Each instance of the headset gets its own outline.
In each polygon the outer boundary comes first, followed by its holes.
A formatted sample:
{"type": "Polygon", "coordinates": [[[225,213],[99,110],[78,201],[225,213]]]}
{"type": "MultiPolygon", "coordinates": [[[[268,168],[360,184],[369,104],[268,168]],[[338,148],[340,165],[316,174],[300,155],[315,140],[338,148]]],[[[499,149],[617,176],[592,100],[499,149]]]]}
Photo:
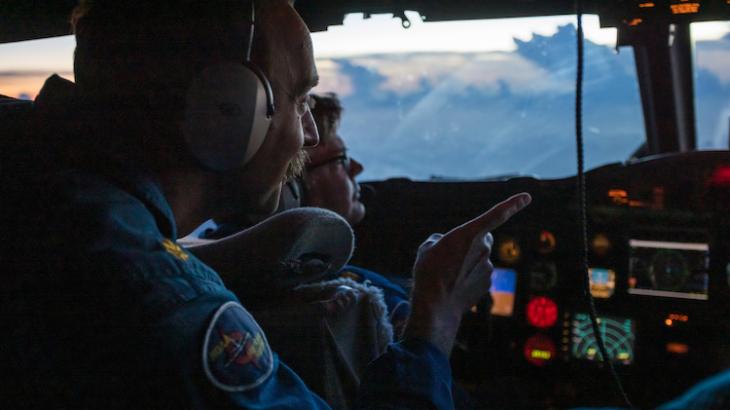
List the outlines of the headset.
{"type": "Polygon", "coordinates": [[[182,133],[189,151],[203,168],[218,172],[226,172],[242,168],[255,154],[263,143],[275,111],[274,98],[270,82],[259,68],[251,62],[255,23],[255,1],[251,0],[250,25],[243,63],[227,63],[208,66],[194,79],[186,92],[184,118],[182,125],[182,133]]]}

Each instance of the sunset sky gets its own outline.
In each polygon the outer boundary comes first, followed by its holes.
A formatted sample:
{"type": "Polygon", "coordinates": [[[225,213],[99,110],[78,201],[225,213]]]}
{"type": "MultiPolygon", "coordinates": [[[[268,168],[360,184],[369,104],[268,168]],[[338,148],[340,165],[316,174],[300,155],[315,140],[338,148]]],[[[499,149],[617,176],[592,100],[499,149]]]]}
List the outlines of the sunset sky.
{"type": "MultiPolygon", "coordinates": [[[[358,56],[377,53],[420,52],[439,52],[512,51],[515,47],[514,38],[529,40],[533,32],[544,35],[554,34],[558,26],[574,22],[575,16],[427,23],[423,23],[414,11],[406,14],[412,22],[411,28],[403,29],[399,19],[394,19],[388,15],[377,15],[365,21],[360,14],[349,15],[342,26],[331,27],[328,31],[313,34],[316,55],[322,66],[322,71],[327,72],[326,60],[333,57],[358,56]]],[[[0,93],[12,96],[34,97],[48,75],[54,72],[73,80],[72,61],[74,41],[72,36],[0,45],[0,93]]],[[[586,37],[593,42],[610,45],[615,41],[615,29],[599,29],[597,16],[587,16],[585,21],[586,37]]],[[[695,39],[717,39],[730,31],[730,22],[697,24],[692,28],[695,39]]]]}

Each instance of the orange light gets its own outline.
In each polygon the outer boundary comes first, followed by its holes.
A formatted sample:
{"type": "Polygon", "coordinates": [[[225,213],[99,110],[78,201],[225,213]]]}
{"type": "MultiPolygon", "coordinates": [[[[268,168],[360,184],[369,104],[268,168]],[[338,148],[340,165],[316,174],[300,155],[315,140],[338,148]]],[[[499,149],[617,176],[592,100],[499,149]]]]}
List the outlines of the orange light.
{"type": "Polygon", "coordinates": [[[655,7],[655,4],[652,2],[647,2],[643,3],[640,3],[639,6],[641,8],[651,8],[655,7]]]}
{"type": "Polygon", "coordinates": [[[648,204],[646,202],[638,200],[630,200],[629,199],[628,204],[631,207],[640,208],[644,208],[648,207],[648,204]]]}
{"type": "Polygon", "coordinates": [[[664,187],[660,186],[655,186],[652,191],[653,197],[652,209],[660,210],[664,209],[665,199],[665,191],[664,187]]]}
{"type": "Polygon", "coordinates": [[[699,12],[700,4],[698,3],[684,3],[680,4],[669,5],[673,14],[694,14],[699,12]]]}
{"type": "Polygon", "coordinates": [[[687,344],[683,343],[669,342],[671,343],[667,343],[666,347],[666,351],[670,353],[679,354],[687,354],[689,350],[689,346],[687,344]]]}
{"type": "Polygon", "coordinates": [[[612,247],[612,244],[610,240],[605,234],[600,233],[596,234],[592,240],[592,249],[596,255],[600,256],[604,256],[609,253],[612,247]]]}
{"type": "Polygon", "coordinates": [[[669,327],[673,326],[673,320],[668,318],[669,319],[665,319],[664,324],[665,322],[665,325],[669,327]]]}
{"type": "Polygon", "coordinates": [[[630,26],[634,27],[640,25],[643,21],[643,19],[639,18],[635,18],[631,20],[624,20],[624,23],[630,26]]]}
{"type": "Polygon", "coordinates": [[[499,245],[498,249],[498,253],[500,260],[507,264],[513,264],[519,261],[521,254],[521,250],[519,245],[517,241],[513,239],[507,239],[499,245]]]}
{"type": "Polygon", "coordinates": [[[628,202],[628,194],[626,190],[620,189],[610,189],[608,192],[608,196],[612,199],[614,203],[619,204],[627,204],[628,202]]]}
{"type": "Polygon", "coordinates": [[[681,322],[685,323],[688,322],[688,315],[676,313],[671,313],[670,315],[669,313],[667,320],[669,320],[681,322]]]}

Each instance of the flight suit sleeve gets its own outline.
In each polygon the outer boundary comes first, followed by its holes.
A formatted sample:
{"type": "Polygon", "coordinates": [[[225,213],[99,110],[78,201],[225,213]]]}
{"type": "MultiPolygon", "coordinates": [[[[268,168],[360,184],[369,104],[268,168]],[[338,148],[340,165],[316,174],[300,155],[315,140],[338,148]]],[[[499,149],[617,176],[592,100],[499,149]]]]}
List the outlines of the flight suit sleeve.
{"type": "Polygon", "coordinates": [[[452,394],[452,376],[448,358],[434,346],[427,342],[416,339],[412,339],[390,345],[387,352],[369,366],[363,379],[358,400],[357,409],[454,409],[452,394]]]}
{"type": "MultiPolygon", "coordinates": [[[[180,307],[171,315],[163,319],[157,326],[155,349],[163,357],[158,357],[165,371],[160,373],[160,377],[167,373],[168,383],[175,390],[167,404],[180,403],[192,408],[329,409],[328,405],[308,388],[294,372],[280,361],[269,345],[264,333],[249,312],[233,297],[228,298],[214,297],[206,295],[180,307]]],[[[168,390],[160,393],[167,396],[168,390]]]]}
{"type": "MultiPolygon", "coordinates": [[[[204,297],[178,309],[165,323],[157,334],[166,335],[159,343],[172,345],[165,353],[173,374],[183,376],[175,385],[185,387],[187,400],[199,408],[247,408],[270,409],[276,408],[325,409],[330,408],[323,400],[310,390],[292,370],[280,361],[269,345],[264,333],[249,312],[235,299],[226,300],[204,297]],[[170,343],[171,334],[177,334],[176,339],[193,341],[190,343],[170,343]]],[[[363,379],[357,409],[452,409],[451,374],[447,357],[425,341],[410,340],[389,346],[388,351],[369,366],[363,379]]]]}
{"type": "Polygon", "coordinates": [[[680,397],[659,407],[658,410],[681,410],[702,409],[706,410],[730,408],[730,370],[726,370],[701,382],[692,388],[680,397]]]}

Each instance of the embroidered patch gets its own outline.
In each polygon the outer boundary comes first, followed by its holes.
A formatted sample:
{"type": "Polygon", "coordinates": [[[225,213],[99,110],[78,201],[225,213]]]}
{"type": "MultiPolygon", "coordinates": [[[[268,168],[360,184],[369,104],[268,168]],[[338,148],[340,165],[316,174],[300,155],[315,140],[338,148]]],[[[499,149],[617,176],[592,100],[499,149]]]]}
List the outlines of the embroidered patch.
{"type": "Polygon", "coordinates": [[[173,241],[169,239],[164,239],[161,243],[164,249],[170,254],[178,259],[182,261],[186,261],[189,259],[189,255],[177,244],[173,241]]]}
{"type": "Polygon", "coordinates": [[[228,392],[239,392],[252,389],[263,383],[271,374],[273,370],[273,357],[270,347],[262,330],[251,315],[238,302],[227,302],[218,309],[212,319],[206,333],[203,348],[203,367],[208,378],[217,387],[228,392]]]}

